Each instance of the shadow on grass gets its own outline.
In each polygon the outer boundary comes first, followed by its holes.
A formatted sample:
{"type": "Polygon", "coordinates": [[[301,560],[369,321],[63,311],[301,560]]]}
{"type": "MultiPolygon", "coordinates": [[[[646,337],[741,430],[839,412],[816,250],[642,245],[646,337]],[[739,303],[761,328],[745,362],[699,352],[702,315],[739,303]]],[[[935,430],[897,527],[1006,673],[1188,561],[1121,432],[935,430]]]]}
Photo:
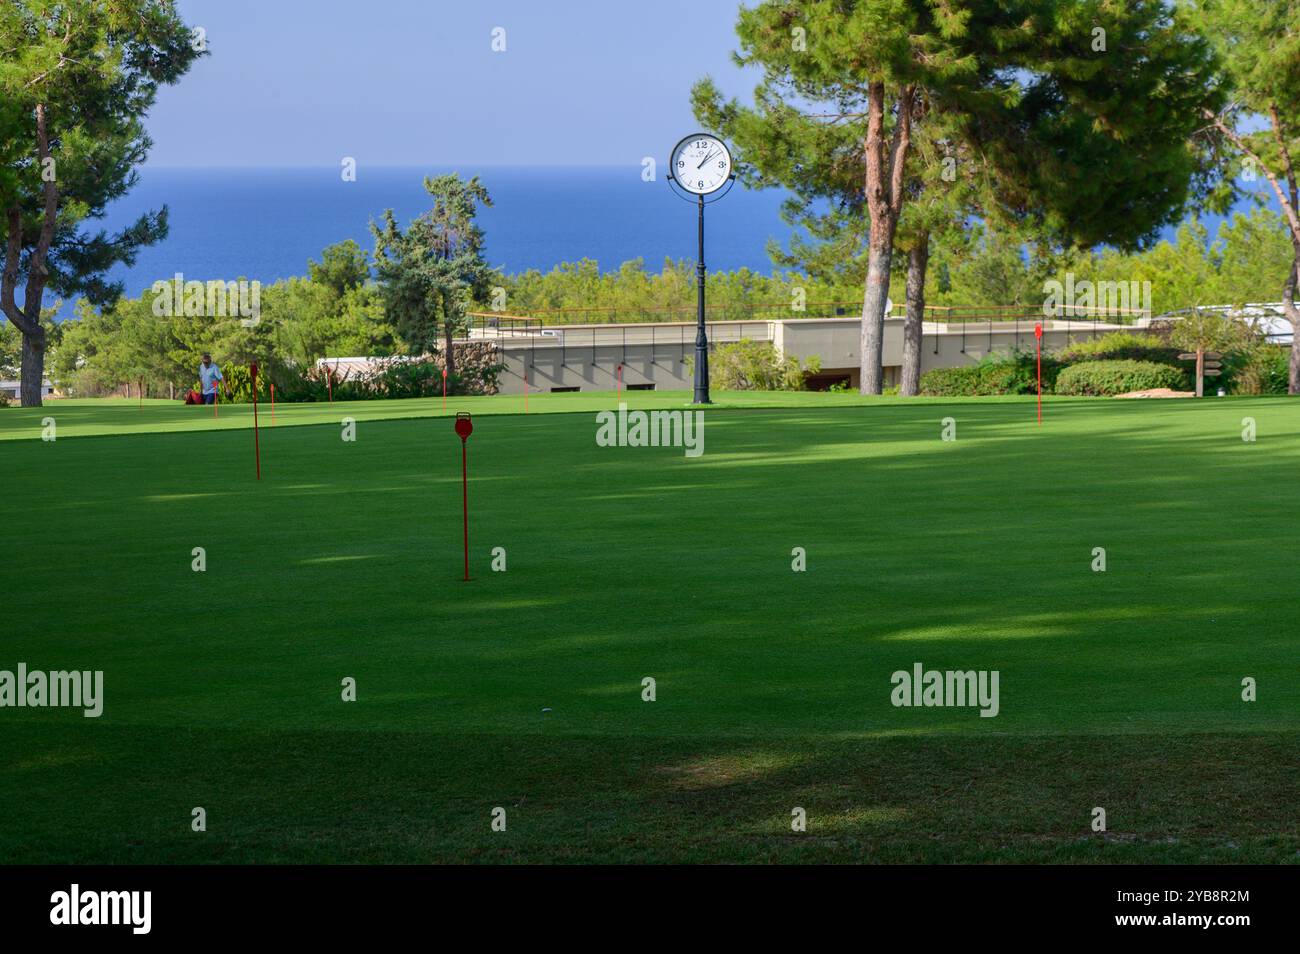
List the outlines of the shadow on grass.
{"type": "Polygon", "coordinates": [[[258,723],[248,731],[8,723],[0,763],[0,860],[61,862],[428,861],[1295,861],[1298,741],[1286,667],[1298,644],[1292,593],[1297,505],[1287,493],[1298,450],[1261,423],[1261,443],[1244,445],[1229,410],[1124,408],[1034,431],[995,406],[962,405],[957,443],[940,443],[937,407],[891,407],[888,414],[760,412],[718,417],[703,466],[674,451],[596,449],[591,418],[486,422],[474,448],[475,540],[510,547],[511,573],[493,579],[481,551],[475,587],[453,591],[461,548],[458,445],[430,445],[425,422],[368,423],[357,446],[340,443],[337,426],[285,429],[263,445],[272,474],[254,486],[246,433],[180,435],[6,447],[14,485],[40,485],[55,502],[6,512],[13,548],[26,556],[21,590],[12,599],[11,659],[68,659],[113,670],[124,719],[258,723]],[[885,711],[890,670],[918,659],[1007,671],[1005,723],[1044,734],[830,738],[870,716],[863,692],[885,711]],[[294,731],[312,700],[364,657],[381,724],[368,731],[294,731]],[[606,735],[481,731],[558,695],[606,735]],[[1287,732],[1194,735],[1185,728],[1225,728],[1244,673],[1262,677],[1258,717],[1287,732]],[[582,688],[636,684],[649,671],[665,679],[653,726],[582,688]],[[444,700],[439,717],[462,732],[392,732],[430,715],[411,696],[444,700]],[[189,568],[197,527],[215,537],[213,570],[199,578],[189,568]],[[223,613],[220,639],[193,638],[196,605],[223,613]],[[809,548],[809,572],[790,573],[793,545],[809,548]],[[1106,575],[1088,569],[1095,545],[1110,549],[1106,575]],[[508,831],[488,830],[492,806],[508,809],[508,831]],[[1107,809],[1109,833],[1090,832],[1092,808],[1107,809]],[[208,810],[208,832],[190,832],[192,807],[208,810]],[[790,831],[792,808],[808,810],[809,832],[790,831]],[[1112,730],[1131,719],[1129,735],[1077,734],[1080,727],[1112,730]]]}
{"type": "Polygon", "coordinates": [[[0,859],[7,863],[294,862],[1296,862],[1300,849],[1293,811],[1299,794],[1296,733],[1180,736],[898,737],[868,740],[658,739],[362,733],[167,732],[140,728],[104,728],[90,750],[85,731],[45,729],[38,754],[32,731],[6,760],[0,796],[0,859]],[[489,813],[498,805],[507,811],[507,831],[492,833],[489,813]],[[1106,808],[1108,833],[1090,831],[1093,807],[1106,808]],[[208,831],[190,831],[191,808],[206,808],[208,831]],[[791,831],[791,811],[799,806],[807,811],[807,833],[791,831]]]}

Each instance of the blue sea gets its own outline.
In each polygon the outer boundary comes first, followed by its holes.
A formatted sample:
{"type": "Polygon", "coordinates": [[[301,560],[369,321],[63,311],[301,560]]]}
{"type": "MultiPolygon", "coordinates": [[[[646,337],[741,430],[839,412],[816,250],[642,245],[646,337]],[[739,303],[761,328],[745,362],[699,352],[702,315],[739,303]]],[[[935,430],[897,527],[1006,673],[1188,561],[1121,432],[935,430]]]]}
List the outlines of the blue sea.
{"type": "MultiPolygon", "coordinates": [[[[259,280],[265,283],[307,273],[307,263],[329,245],[351,237],[367,250],[374,248],[367,224],[391,207],[402,226],[430,207],[422,185],[424,176],[450,171],[480,175],[495,204],[481,213],[489,262],[508,273],[550,269],[560,263],[591,257],[606,272],[639,257],[656,271],[666,259],[694,261],[696,253],[696,205],[673,192],[666,181],[642,182],[638,165],[614,167],[359,168],[356,182],[343,182],[338,168],[144,168],[137,188],[110,207],[104,224],[110,231],[123,227],[146,210],[169,207],[171,233],[161,244],[141,250],[133,268],[117,267],[111,278],[123,281],[128,295],[139,296],[156,281],[182,273],[187,280],[259,280]]],[[[778,217],[783,191],[750,191],[737,186],[706,209],[706,262],[711,270],[751,269],[770,274],[773,268],[765,249],[769,238],[785,243],[791,230],[778,217]]],[[[1206,217],[1210,230],[1217,228],[1218,218],[1206,217]]]]}
{"type": "MultiPolygon", "coordinates": [[[[105,227],[116,230],[148,210],[169,207],[170,235],[159,245],[142,250],[133,268],[118,268],[111,277],[124,281],[127,294],[137,296],[157,281],[181,272],[189,280],[254,278],[265,283],[307,273],[307,263],[328,245],[350,238],[369,251],[374,246],[367,224],[391,207],[402,226],[431,206],[422,184],[425,176],[452,171],[479,175],[494,203],[480,214],[489,262],[508,273],[549,269],[562,262],[592,257],[606,272],[639,257],[657,271],[666,258],[695,261],[697,216],[696,205],[676,196],[665,181],[642,182],[639,167],[612,167],[359,168],[356,182],[343,182],[338,168],[210,169],[145,168],[136,189],[110,207],[105,227]]],[[[706,209],[706,262],[711,269],[732,270],[743,266],[768,273],[773,269],[764,247],[770,236],[784,241],[790,231],[777,214],[783,195],[777,191],[751,192],[738,186],[706,209]]]]}

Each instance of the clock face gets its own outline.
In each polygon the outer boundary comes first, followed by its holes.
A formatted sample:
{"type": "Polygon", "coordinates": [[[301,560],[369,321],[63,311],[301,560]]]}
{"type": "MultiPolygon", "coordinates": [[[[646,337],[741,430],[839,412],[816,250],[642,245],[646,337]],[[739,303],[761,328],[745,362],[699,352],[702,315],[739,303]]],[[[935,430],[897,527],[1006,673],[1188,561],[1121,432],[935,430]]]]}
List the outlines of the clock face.
{"type": "Polygon", "coordinates": [[[732,158],[726,146],[716,137],[704,133],[681,140],[674,149],[671,158],[673,176],[680,186],[692,193],[703,195],[717,191],[727,182],[732,172],[732,158]]]}

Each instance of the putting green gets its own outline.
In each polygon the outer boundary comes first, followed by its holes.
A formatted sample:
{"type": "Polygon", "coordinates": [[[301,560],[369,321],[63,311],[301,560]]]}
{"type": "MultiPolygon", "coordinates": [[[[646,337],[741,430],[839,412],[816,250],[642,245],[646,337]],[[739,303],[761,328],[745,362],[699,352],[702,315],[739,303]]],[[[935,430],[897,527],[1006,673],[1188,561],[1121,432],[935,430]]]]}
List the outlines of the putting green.
{"type": "MultiPolygon", "coordinates": [[[[1300,460],[1300,405],[1276,398],[1149,402],[1051,400],[1039,429],[1031,400],[891,400],[842,395],[723,395],[705,419],[705,450],[597,446],[595,410],[613,407],[613,394],[576,394],[504,398],[449,399],[446,415],[470,409],[471,583],[461,582],[460,446],[438,400],[277,407],[275,428],[262,416],[263,481],[253,480],[251,408],[193,409],[169,403],[53,402],[41,410],[0,409],[8,567],[0,668],[103,670],[104,714],[91,720],[78,709],[0,708],[0,861],[40,861],[1274,861],[1295,861],[1300,629],[1293,606],[1298,504],[1287,490],[1300,460]],[[982,719],[976,707],[894,707],[891,674],[929,669],[999,672],[998,716],[982,719]],[[1091,831],[1093,807],[1107,809],[1108,833],[1091,831]],[[192,808],[207,810],[207,832],[191,832],[192,808]],[[492,808],[507,810],[507,831],[490,830],[492,808]],[[806,809],[808,832],[791,831],[793,808],[806,809]],[[41,441],[42,418],[55,418],[58,440],[41,441]],[[357,702],[340,700],[344,678],[356,679],[357,702]],[[343,417],[356,420],[356,442],[341,441],[343,417]],[[1257,682],[1258,701],[1241,700],[1245,677],[1257,682]],[[494,547],[505,548],[506,572],[491,570],[494,547]],[[1244,417],[1255,419],[1258,440],[1242,441],[1244,417]],[[791,571],[794,548],[806,551],[807,571],[791,571]],[[193,572],[194,547],[205,549],[206,571],[193,572]],[[953,418],[956,440],[942,441],[943,418],[953,418]]],[[[633,392],[632,408],[682,410],[688,394],[633,392]]]]}

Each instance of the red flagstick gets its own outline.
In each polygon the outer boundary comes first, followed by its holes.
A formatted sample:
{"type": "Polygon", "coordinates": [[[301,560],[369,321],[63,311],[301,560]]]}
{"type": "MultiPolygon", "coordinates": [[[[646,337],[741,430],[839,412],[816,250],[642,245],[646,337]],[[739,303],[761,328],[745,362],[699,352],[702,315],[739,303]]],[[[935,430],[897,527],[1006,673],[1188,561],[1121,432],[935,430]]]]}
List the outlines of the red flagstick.
{"type": "Polygon", "coordinates": [[[454,429],[462,441],[463,497],[464,525],[464,547],[465,571],[464,580],[469,582],[468,513],[467,476],[467,441],[473,430],[471,415],[466,412],[457,412],[454,429]]]}
{"type": "Polygon", "coordinates": [[[254,416],[255,448],[255,455],[257,480],[260,480],[260,450],[257,397],[258,391],[257,383],[258,365],[256,361],[250,363],[250,374],[252,381],[252,393],[254,416]]]}
{"type": "Polygon", "coordinates": [[[275,389],[273,381],[270,385],[271,409],[271,423],[274,427],[275,419],[275,389]]]}
{"type": "Polygon", "coordinates": [[[1037,358],[1037,407],[1038,423],[1041,427],[1042,417],[1042,405],[1041,401],[1042,395],[1041,354],[1041,341],[1043,332],[1041,323],[1036,323],[1035,327],[1035,331],[1037,358]]]}
{"type": "Polygon", "coordinates": [[[445,367],[442,370],[442,380],[443,392],[442,399],[443,397],[442,409],[446,411],[447,383],[447,371],[445,367]]]}

